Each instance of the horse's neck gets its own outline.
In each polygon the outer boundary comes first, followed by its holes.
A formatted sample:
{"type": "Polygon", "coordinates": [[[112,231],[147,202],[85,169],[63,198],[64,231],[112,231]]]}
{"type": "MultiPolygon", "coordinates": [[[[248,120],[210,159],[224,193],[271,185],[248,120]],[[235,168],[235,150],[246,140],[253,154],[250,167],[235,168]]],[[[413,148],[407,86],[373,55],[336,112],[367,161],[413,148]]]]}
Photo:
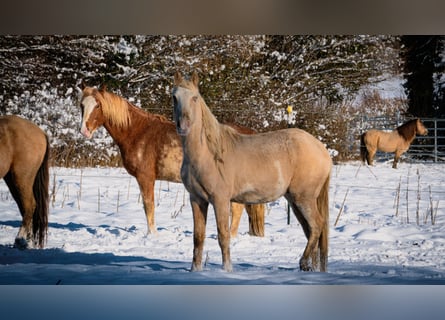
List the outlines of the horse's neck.
{"type": "Polygon", "coordinates": [[[187,136],[181,137],[183,148],[184,157],[188,158],[193,161],[198,161],[198,162],[202,159],[207,157],[210,153],[208,146],[207,136],[205,128],[203,127],[202,118],[195,121],[187,136]]]}
{"type": "Polygon", "coordinates": [[[216,164],[223,161],[221,160],[222,154],[221,149],[226,148],[222,145],[224,142],[221,138],[221,126],[212,113],[202,116],[194,125],[187,137],[183,141],[184,156],[195,162],[207,162],[210,160],[216,164]]]}
{"type": "Polygon", "coordinates": [[[401,134],[397,132],[397,134],[403,138],[407,143],[411,144],[414,139],[415,139],[416,135],[416,130],[414,130],[408,135],[401,135],[401,134]]]}

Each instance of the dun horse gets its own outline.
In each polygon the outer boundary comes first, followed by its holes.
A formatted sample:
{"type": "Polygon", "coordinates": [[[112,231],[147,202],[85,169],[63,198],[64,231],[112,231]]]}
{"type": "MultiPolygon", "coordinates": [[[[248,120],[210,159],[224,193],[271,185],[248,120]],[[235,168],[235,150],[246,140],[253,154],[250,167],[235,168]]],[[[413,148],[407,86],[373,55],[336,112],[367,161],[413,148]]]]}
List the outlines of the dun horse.
{"type": "Polygon", "coordinates": [[[16,202],[22,217],[22,223],[15,241],[15,246],[21,249],[38,247],[43,248],[45,243],[48,225],[48,193],[49,173],[48,169],[49,145],[46,134],[37,126],[31,122],[16,116],[2,116],[0,119],[0,177],[4,179],[13,197],[16,202]]]}
{"type": "Polygon", "coordinates": [[[395,154],[392,168],[397,168],[397,164],[401,155],[408,150],[412,142],[415,138],[416,134],[427,135],[428,131],[420,119],[413,119],[400,126],[391,132],[387,132],[373,129],[363,133],[361,136],[361,143],[360,148],[361,158],[363,162],[367,161],[368,165],[372,165],[375,154],[379,150],[385,152],[394,152],[395,154]]]}
{"type": "Polygon", "coordinates": [[[198,86],[199,80],[197,74],[193,73],[191,81],[184,79],[180,73],[176,73],[174,79],[173,97],[175,125],[181,139],[184,155],[181,171],[182,180],[190,195],[194,221],[194,243],[192,271],[202,270],[202,259],[208,206],[210,202],[214,206],[218,235],[218,239],[222,254],[223,269],[227,271],[232,271],[229,242],[229,201],[248,203],[265,203],[283,196],[287,199],[301,225],[308,240],[307,244],[299,263],[301,271],[316,270],[320,262],[320,271],[326,271],[328,255],[328,236],[329,224],[328,192],[332,162],[328,152],[322,143],[307,132],[296,128],[252,135],[240,134],[230,127],[219,123],[213,115],[200,94],[198,86]]]}
{"type": "MultiPolygon", "coordinates": [[[[139,185],[142,195],[149,233],[156,233],[154,210],[154,190],[155,180],[164,180],[174,182],[181,182],[180,169],[183,157],[181,143],[173,122],[160,115],[147,113],[116,94],[107,91],[103,88],[99,90],[91,87],[83,87],[80,106],[82,111],[81,134],[90,139],[97,128],[104,126],[119,148],[124,166],[130,175],[135,177],[139,185]]],[[[246,205],[246,210],[249,216],[249,234],[259,236],[264,236],[264,205],[246,205]]],[[[239,222],[244,205],[232,203],[232,222],[231,231],[233,237],[237,234],[239,222]]],[[[239,127],[238,130],[248,131],[248,128],[239,127]]]]}

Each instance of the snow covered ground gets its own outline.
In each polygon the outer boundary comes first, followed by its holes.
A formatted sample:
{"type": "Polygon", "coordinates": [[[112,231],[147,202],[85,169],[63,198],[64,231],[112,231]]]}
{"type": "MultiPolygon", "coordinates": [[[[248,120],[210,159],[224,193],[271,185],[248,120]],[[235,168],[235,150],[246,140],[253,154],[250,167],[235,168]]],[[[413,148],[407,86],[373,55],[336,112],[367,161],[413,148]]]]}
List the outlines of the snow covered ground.
{"type": "Polygon", "coordinates": [[[204,252],[206,264],[203,272],[189,273],[192,257],[192,216],[187,193],[181,184],[156,182],[156,216],[158,231],[156,236],[146,235],[147,228],[136,181],[121,168],[91,168],[79,169],[51,168],[51,200],[48,239],[45,249],[20,251],[12,246],[21,221],[16,205],[2,180],[0,184],[0,284],[235,284],[445,284],[445,177],[443,164],[423,164],[402,162],[397,170],[391,169],[391,162],[381,162],[370,168],[356,162],[335,165],[332,172],[330,192],[330,253],[327,273],[299,272],[298,263],[306,242],[301,227],[293,215],[287,226],[287,206],[284,198],[268,204],[264,238],[248,236],[247,214],[243,214],[238,237],[231,240],[231,251],[234,273],[221,271],[221,257],[213,212],[210,207],[204,252]],[[434,225],[431,221],[431,202],[433,206],[434,225]]]}

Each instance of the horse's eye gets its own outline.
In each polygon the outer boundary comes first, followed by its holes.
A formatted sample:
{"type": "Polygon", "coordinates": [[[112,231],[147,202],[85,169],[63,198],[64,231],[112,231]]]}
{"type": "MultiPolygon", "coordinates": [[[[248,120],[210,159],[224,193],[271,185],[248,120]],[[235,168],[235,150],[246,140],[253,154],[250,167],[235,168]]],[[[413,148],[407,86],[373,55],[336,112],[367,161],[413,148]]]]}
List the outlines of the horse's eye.
{"type": "Polygon", "coordinates": [[[195,102],[196,104],[198,97],[199,96],[193,96],[192,98],[193,102],[195,102]]]}

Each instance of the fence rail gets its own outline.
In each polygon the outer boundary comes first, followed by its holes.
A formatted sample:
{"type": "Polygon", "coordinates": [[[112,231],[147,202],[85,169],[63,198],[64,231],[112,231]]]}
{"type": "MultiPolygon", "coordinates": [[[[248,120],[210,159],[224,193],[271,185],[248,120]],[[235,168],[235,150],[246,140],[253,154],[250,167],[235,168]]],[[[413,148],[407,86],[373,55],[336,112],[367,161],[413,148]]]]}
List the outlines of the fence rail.
{"type": "Polygon", "coordinates": [[[408,154],[412,157],[432,159],[435,162],[441,161],[445,161],[445,119],[436,119],[430,118],[428,119],[422,119],[422,121],[429,131],[427,136],[418,136],[409,149],[408,154]]]}
{"type": "MultiPolygon", "coordinates": [[[[428,131],[428,135],[424,136],[417,136],[406,153],[402,156],[412,162],[423,161],[432,161],[436,162],[445,161],[445,119],[433,118],[423,118],[421,119],[428,131]]],[[[370,118],[365,117],[361,119],[363,131],[369,130],[371,128],[383,130],[392,130],[411,119],[403,117],[399,114],[392,116],[385,116],[370,118]]],[[[380,159],[385,159],[394,156],[383,152],[378,152],[376,156],[380,159]]]]}

